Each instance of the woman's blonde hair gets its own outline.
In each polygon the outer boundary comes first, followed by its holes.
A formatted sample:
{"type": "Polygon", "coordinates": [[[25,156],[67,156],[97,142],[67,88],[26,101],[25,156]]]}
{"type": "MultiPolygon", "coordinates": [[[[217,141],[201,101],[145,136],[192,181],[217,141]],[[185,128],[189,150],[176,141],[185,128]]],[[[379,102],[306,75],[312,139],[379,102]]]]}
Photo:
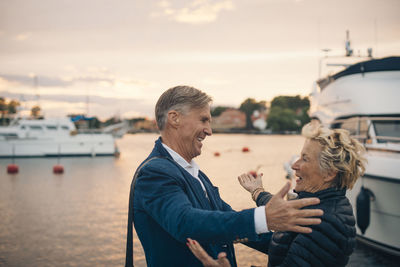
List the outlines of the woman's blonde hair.
{"type": "Polygon", "coordinates": [[[344,189],[342,188],[352,189],[353,186],[358,178],[364,174],[366,161],[365,157],[362,155],[366,152],[364,148],[357,139],[350,137],[349,131],[342,129],[334,129],[332,130],[320,124],[319,122],[314,121],[305,125],[302,130],[302,135],[305,137],[319,142],[322,147],[319,158],[319,164],[322,172],[336,171],[337,175],[335,181],[337,188],[344,189]]]}

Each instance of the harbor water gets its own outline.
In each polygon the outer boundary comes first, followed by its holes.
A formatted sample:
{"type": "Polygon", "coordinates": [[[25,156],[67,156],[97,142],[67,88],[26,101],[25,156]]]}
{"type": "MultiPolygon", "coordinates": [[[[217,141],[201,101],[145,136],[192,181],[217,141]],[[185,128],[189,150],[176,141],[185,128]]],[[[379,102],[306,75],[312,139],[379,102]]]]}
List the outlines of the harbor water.
{"type": "MultiPolygon", "coordinates": [[[[60,162],[66,171],[62,174],[53,174],[52,169],[57,162],[55,158],[16,159],[15,163],[19,165],[19,174],[7,174],[7,165],[11,163],[10,159],[0,159],[0,266],[80,266],[124,266],[128,199],[131,180],[136,167],[150,152],[158,136],[154,134],[126,135],[117,141],[121,154],[120,158],[106,157],[82,158],[61,158],[60,162]]],[[[263,181],[265,188],[273,193],[278,191],[285,182],[284,163],[301,150],[303,143],[303,137],[292,135],[233,135],[217,134],[204,140],[202,155],[195,159],[202,169],[219,188],[222,198],[237,210],[255,206],[249,193],[242,189],[236,179],[239,174],[257,169],[264,174],[263,181]],[[250,152],[242,153],[242,147],[248,147],[250,152]],[[215,151],[221,153],[218,157],[214,155],[215,151]]],[[[398,259],[378,252],[359,244],[348,266],[398,266],[398,259]]],[[[266,266],[269,257],[238,243],[235,247],[239,266],[266,266]]],[[[134,242],[135,266],[146,266],[143,251],[136,236],[134,242]]]]}

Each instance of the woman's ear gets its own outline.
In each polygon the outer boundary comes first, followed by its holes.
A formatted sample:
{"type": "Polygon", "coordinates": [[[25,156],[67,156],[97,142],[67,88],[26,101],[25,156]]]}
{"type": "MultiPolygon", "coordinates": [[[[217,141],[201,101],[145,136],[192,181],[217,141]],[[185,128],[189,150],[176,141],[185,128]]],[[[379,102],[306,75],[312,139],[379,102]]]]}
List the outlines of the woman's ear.
{"type": "Polygon", "coordinates": [[[174,110],[172,110],[168,112],[167,117],[168,124],[175,128],[177,128],[179,125],[180,113],[174,110]]]}
{"type": "Polygon", "coordinates": [[[323,179],[326,182],[333,182],[336,177],[338,172],[333,170],[329,170],[326,174],[323,179]]]}

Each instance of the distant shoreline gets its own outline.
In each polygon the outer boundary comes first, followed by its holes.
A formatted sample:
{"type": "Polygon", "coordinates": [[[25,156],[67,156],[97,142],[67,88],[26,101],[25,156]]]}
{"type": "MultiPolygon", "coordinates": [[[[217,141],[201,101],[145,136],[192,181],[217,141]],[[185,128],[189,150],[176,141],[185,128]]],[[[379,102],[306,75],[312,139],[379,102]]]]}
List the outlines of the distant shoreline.
{"type": "MultiPolygon", "coordinates": [[[[224,130],[218,129],[213,129],[213,134],[238,134],[259,135],[299,135],[300,133],[296,131],[291,131],[273,132],[270,130],[262,130],[264,131],[256,130],[235,129],[228,129],[224,130]]],[[[132,130],[128,132],[128,134],[149,133],[158,133],[160,132],[156,131],[142,129],[140,130],[132,130]]]]}

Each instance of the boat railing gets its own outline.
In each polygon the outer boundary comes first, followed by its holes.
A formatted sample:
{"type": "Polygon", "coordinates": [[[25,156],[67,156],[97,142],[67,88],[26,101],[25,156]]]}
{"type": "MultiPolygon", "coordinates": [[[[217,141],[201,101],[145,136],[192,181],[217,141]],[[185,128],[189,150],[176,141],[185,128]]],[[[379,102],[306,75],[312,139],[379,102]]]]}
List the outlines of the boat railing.
{"type": "Polygon", "coordinates": [[[331,128],[340,128],[348,130],[353,137],[358,139],[362,143],[364,144],[366,148],[371,150],[376,148],[381,149],[385,146],[385,150],[393,150],[400,151],[399,145],[400,143],[400,116],[359,116],[357,117],[345,118],[336,120],[331,123],[331,128]]]}
{"type": "Polygon", "coordinates": [[[387,141],[400,142],[400,137],[382,136],[377,136],[373,137],[365,135],[353,135],[351,136],[361,141],[365,141],[365,143],[370,144],[372,140],[374,139],[382,141],[387,141]],[[369,141],[370,139],[371,141],[369,141]]]}

